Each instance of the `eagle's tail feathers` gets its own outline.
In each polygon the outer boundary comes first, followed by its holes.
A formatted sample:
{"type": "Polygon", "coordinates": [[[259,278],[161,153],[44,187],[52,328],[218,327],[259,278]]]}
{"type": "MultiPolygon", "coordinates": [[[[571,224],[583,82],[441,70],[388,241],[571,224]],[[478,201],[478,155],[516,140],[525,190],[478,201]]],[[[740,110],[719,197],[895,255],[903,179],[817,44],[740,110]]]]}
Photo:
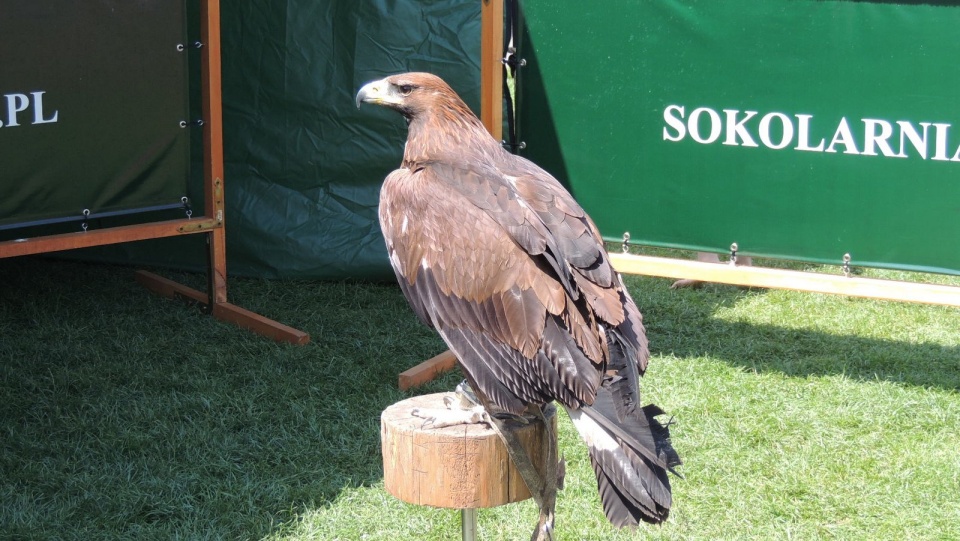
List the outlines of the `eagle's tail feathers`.
{"type": "Polygon", "coordinates": [[[613,412],[606,412],[595,404],[578,410],[568,409],[570,417],[588,446],[590,458],[597,478],[599,491],[605,514],[612,524],[619,527],[635,526],[640,522],[661,523],[667,519],[672,501],[671,491],[667,471],[681,462],[669,441],[669,429],[653,418],[662,412],[655,406],[648,406],[632,414],[628,423],[620,423],[613,412]]]}

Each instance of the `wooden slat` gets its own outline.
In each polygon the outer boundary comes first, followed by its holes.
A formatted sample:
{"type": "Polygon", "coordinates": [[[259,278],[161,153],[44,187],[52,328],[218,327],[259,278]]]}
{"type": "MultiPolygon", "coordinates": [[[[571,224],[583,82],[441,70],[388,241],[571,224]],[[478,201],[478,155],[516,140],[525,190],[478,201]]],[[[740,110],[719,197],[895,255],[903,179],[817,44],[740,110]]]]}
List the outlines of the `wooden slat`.
{"type": "Polygon", "coordinates": [[[399,376],[399,380],[398,385],[401,390],[406,390],[423,384],[432,380],[441,374],[450,370],[456,367],[457,358],[452,351],[448,350],[411,368],[403,372],[399,376]]]}
{"type": "Polygon", "coordinates": [[[212,315],[217,319],[234,324],[240,327],[280,342],[286,342],[297,345],[304,345],[310,342],[309,334],[303,332],[227,302],[219,302],[214,305],[212,315]]]}
{"type": "Polygon", "coordinates": [[[480,119],[489,132],[498,140],[502,140],[503,108],[503,66],[501,61],[503,57],[504,23],[503,15],[504,11],[503,0],[482,0],[481,23],[481,50],[480,54],[481,70],[481,110],[480,119]]]}
{"type": "MultiPolygon", "coordinates": [[[[274,321],[250,311],[226,302],[215,303],[211,314],[219,320],[231,323],[277,341],[286,342],[298,345],[303,345],[309,343],[309,335],[301,331],[274,321]]],[[[137,271],[134,276],[138,283],[157,294],[172,299],[184,300],[205,306],[209,306],[208,296],[202,292],[193,289],[168,279],[147,271],[137,271]]]]}
{"type": "Polygon", "coordinates": [[[220,227],[215,221],[203,218],[171,220],[145,224],[133,225],[86,231],[0,242],[0,258],[29,255],[127,242],[205,232],[220,227]]]}
{"type": "MultiPolygon", "coordinates": [[[[201,40],[203,44],[201,59],[203,132],[204,160],[204,201],[205,214],[222,223],[225,219],[224,192],[224,164],[222,106],[221,42],[220,37],[220,11],[219,0],[205,0],[201,6],[201,40]]],[[[227,301],[226,262],[226,245],[225,230],[221,228],[210,232],[208,248],[209,252],[209,288],[214,304],[227,301]]]]}
{"type": "Polygon", "coordinates": [[[137,282],[147,289],[161,296],[168,298],[182,300],[201,305],[208,305],[208,296],[203,293],[173,281],[150,272],[141,270],[134,273],[134,277],[137,282]]]}
{"type": "Polygon", "coordinates": [[[953,306],[960,306],[960,287],[875,279],[756,267],[744,267],[696,261],[625,254],[610,254],[610,260],[619,272],[677,279],[687,279],[736,285],[835,294],[868,298],[953,306]]]}

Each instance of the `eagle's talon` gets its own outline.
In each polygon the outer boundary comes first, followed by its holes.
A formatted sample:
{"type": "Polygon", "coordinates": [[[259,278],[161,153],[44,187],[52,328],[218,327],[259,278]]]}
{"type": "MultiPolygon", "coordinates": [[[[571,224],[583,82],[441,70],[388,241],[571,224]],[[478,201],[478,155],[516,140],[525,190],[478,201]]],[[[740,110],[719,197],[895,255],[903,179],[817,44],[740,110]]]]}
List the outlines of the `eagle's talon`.
{"type": "Polygon", "coordinates": [[[489,419],[484,409],[480,406],[476,406],[470,409],[446,409],[414,408],[411,412],[412,416],[424,419],[423,427],[442,428],[451,426],[473,424],[489,423],[489,419]]]}

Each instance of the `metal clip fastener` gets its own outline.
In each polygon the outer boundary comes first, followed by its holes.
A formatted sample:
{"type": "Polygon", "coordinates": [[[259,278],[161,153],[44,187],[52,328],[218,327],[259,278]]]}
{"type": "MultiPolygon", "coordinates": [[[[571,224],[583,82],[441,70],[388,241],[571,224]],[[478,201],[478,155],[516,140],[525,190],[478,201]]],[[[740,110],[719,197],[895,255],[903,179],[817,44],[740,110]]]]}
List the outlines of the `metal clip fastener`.
{"type": "Polygon", "coordinates": [[[85,233],[88,229],[88,220],[91,213],[92,212],[88,209],[84,209],[82,212],[84,218],[81,224],[82,229],[85,233]]]}
{"type": "Polygon", "coordinates": [[[730,245],[730,254],[729,265],[736,266],[737,262],[737,258],[738,244],[735,242],[730,245]]]}
{"type": "Polygon", "coordinates": [[[519,67],[525,67],[527,63],[526,59],[516,57],[516,48],[511,46],[507,48],[506,55],[501,60],[502,63],[510,68],[513,72],[519,67]]]}
{"type": "Polygon", "coordinates": [[[844,276],[849,278],[851,275],[851,268],[850,264],[851,260],[851,256],[848,252],[843,255],[843,264],[842,268],[844,276]]]}
{"type": "Polygon", "coordinates": [[[622,252],[625,254],[629,253],[630,248],[629,243],[631,237],[629,232],[624,232],[622,240],[622,252]]]}

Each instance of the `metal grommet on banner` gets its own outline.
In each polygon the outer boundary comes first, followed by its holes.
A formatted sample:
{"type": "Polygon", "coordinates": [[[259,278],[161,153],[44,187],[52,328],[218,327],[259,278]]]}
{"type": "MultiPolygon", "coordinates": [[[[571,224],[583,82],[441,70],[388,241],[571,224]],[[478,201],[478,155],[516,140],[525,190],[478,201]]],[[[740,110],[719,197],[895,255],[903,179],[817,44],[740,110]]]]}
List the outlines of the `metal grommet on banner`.
{"type": "Polygon", "coordinates": [[[176,46],[176,50],[179,52],[183,52],[185,50],[185,46],[182,44],[177,44],[176,46]]]}
{"type": "Polygon", "coordinates": [[[849,253],[845,253],[842,260],[843,264],[842,268],[844,276],[849,278],[851,275],[851,268],[850,264],[851,260],[851,256],[849,253]]]}
{"type": "Polygon", "coordinates": [[[188,219],[192,219],[192,210],[190,204],[189,198],[185,196],[181,197],[181,202],[185,211],[185,214],[188,219]]]}
{"type": "Polygon", "coordinates": [[[82,229],[85,233],[88,229],[88,220],[91,213],[92,212],[88,209],[84,209],[82,212],[83,216],[84,216],[83,220],[81,224],[82,229]]]}
{"type": "Polygon", "coordinates": [[[629,253],[629,242],[631,237],[629,232],[624,232],[622,239],[622,252],[625,254],[629,253]]]}
{"type": "Polygon", "coordinates": [[[734,242],[730,245],[730,255],[729,264],[732,266],[736,266],[737,260],[738,243],[734,242]]]}

